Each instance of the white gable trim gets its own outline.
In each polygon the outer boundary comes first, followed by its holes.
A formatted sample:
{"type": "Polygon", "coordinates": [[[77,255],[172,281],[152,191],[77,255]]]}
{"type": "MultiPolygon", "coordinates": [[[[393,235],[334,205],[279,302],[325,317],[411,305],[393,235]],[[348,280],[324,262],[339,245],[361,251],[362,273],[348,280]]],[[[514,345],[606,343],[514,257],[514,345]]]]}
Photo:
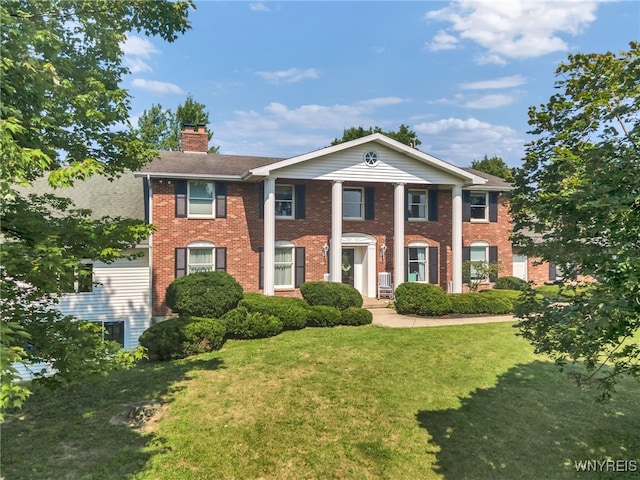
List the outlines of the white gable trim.
{"type": "Polygon", "coordinates": [[[378,143],[405,155],[444,172],[460,180],[463,185],[484,185],[487,180],[411,147],[399,142],[379,133],[370,135],[353,140],[287,159],[268,165],[249,170],[251,175],[260,177],[273,176],[277,176],[278,170],[294,165],[309,161],[339,152],[368,143],[378,143]]]}

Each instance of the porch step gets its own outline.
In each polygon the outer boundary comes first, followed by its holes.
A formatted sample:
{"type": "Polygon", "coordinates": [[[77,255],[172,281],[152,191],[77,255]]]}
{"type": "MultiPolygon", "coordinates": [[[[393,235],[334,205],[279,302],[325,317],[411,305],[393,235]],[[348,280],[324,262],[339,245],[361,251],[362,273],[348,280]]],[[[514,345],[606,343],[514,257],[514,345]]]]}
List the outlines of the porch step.
{"type": "Polygon", "coordinates": [[[382,309],[387,308],[387,305],[393,300],[387,299],[380,299],[380,300],[373,298],[363,298],[363,308],[368,309],[382,309]]]}

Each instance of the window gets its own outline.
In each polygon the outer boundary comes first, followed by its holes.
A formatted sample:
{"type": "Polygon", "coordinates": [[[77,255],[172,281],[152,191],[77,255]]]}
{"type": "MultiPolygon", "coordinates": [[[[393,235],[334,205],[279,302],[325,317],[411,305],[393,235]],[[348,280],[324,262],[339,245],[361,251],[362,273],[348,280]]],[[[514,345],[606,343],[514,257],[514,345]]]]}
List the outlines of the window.
{"type": "Polygon", "coordinates": [[[92,292],[94,283],[93,280],[93,264],[88,263],[81,265],[81,267],[71,270],[60,279],[61,283],[61,291],[65,293],[71,293],[92,292]]]}
{"type": "Polygon", "coordinates": [[[487,192],[483,192],[471,191],[470,194],[470,217],[471,221],[488,221],[488,196],[487,192]]]}
{"type": "Polygon", "coordinates": [[[103,322],[103,326],[105,330],[103,334],[104,340],[111,341],[115,341],[119,343],[124,347],[125,326],[123,321],[113,321],[109,322],[103,322]]]}
{"type": "Polygon", "coordinates": [[[369,151],[364,154],[364,161],[367,166],[375,166],[378,162],[378,156],[376,152],[374,151],[369,151]]]}
{"type": "Polygon", "coordinates": [[[275,214],[277,218],[293,218],[294,214],[294,185],[276,185],[275,190],[275,214]]]}
{"type": "Polygon", "coordinates": [[[276,242],[275,255],[275,263],[274,286],[277,288],[294,288],[294,246],[288,242],[276,242]]]}
{"type": "Polygon", "coordinates": [[[190,181],[188,184],[188,215],[192,217],[214,217],[214,196],[215,188],[213,182],[190,181]]]}
{"type": "Polygon", "coordinates": [[[202,272],[207,272],[215,270],[214,253],[214,245],[209,242],[194,242],[189,244],[187,250],[187,274],[202,272]]]}
{"type": "Polygon", "coordinates": [[[428,218],[427,198],[428,198],[427,190],[408,190],[408,213],[409,219],[416,220],[427,220],[428,218]]]}
{"type": "Polygon", "coordinates": [[[477,268],[474,267],[474,265],[487,264],[489,261],[489,245],[484,242],[475,242],[470,245],[471,277],[473,279],[487,281],[488,279],[484,278],[480,278],[477,268]]]}
{"type": "Polygon", "coordinates": [[[427,282],[427,252],[428,246],[421,244],[410,244],[408,248],[408,267],[407,278],[409,282],[427,282]]]}
{"type": "Polygon", "coordinates": [[[362,188],[345,188],[343,192],[343,219],[363,219],[364,205],[364,192],[362,188]]]}

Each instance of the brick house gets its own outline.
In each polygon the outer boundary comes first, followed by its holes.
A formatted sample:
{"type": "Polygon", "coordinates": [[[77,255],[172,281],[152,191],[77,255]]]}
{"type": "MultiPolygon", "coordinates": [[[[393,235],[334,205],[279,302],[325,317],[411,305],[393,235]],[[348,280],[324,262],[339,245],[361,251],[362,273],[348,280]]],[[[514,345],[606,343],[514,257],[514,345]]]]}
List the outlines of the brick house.
{"type": "Polygon", "coordinates": [[[151,239],[152,315],[161,318],[171,313],[164,303],[165,289],[175,278],[196,271],[216,269],[228,272],[241,283],[245,291],[276,295],[298,295],[301,282],[327,280],[352,284],[365,297],[377,297],[381,274],[391,275],[394,287],[405,281],[432,282],[451,292],[463,292],[462,264],[466,260],[501,263],[500,276],[516,274],[543,284],[548,267],[536,267],[530,259],[515,254],[510,239],[511,223],[505,194],[513,188],[501,179],[469,168],[459,168],[380,134],[373,135],[290,158],[278,158],[207,154],[208,138],[204,127],[184,131],[181,152],[161,152],[159,157],[134,174],[145,179],[150,222],[157,228],[151,239]]]}

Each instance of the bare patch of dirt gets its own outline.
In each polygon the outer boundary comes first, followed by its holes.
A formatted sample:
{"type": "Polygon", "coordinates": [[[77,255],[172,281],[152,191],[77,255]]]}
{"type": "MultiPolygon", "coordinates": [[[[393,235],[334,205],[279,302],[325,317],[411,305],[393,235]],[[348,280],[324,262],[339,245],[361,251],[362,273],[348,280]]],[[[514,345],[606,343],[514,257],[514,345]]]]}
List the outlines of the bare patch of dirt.
{"type": "Polygon", "coordinates": [[[110,420],[110,425],[125,425],[137,430],[144,432],[154,431],[157,427],[158,422],[162,419],[167,410],[167,406],[161,399],[154,399],[146,401],[125,404],[123,410],[120,414],[113,416],[110,420]]]}

